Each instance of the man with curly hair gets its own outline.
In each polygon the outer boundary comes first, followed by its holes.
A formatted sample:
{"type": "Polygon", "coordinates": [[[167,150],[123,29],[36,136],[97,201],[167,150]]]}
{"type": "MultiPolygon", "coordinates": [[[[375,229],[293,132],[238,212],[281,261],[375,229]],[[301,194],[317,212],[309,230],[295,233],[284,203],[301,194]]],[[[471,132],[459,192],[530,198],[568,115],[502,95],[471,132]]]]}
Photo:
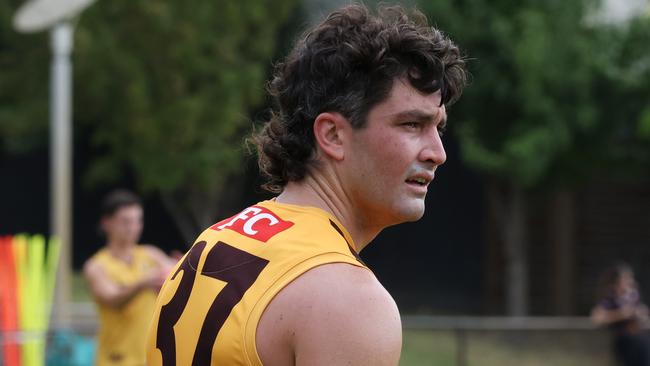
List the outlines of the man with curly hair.
{"type": "Polygon", "coordinates": [[[466,82],[465,64],[456,45],[431,25],[421,13],[396,7],[380,9],[377,16],[361,5],[351,5],[334,12],[302,36],[286,59],[277,66],[268,90],[277,104],[271,119],[251,140],[258,152],[260,169],[269,178],[264,187],[279,195],[272,200],[261,202],[206,229],[167,280],[161,292],[149,336],[148,365],[398,365],[401,347],[401,321],[393,299],[357,255],[385,227],[422,218],[428,187],[446,157],[440,135],[447,121],[446,108],[459,97],[466,82]]]}

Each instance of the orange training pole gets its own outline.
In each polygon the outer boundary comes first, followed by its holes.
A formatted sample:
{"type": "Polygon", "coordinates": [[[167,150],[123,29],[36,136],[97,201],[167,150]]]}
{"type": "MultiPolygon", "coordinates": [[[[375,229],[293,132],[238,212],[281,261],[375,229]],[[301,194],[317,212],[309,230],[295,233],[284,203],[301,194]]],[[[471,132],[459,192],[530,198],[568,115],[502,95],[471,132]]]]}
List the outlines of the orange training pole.
{"type": "MultiPolygon", "coordinates": [[[[12,250],[12,244],[13,238],[9,236],[0,237],[0,332],[13,335],[18,331],[18,314],[17,293],[16,266],[12,250]]],[[[16,342],[10,339],[6,339],[3,343],[2,347],[3,359],[3,364],[7,366],[20,366],[20,345],[16,342]]]]}

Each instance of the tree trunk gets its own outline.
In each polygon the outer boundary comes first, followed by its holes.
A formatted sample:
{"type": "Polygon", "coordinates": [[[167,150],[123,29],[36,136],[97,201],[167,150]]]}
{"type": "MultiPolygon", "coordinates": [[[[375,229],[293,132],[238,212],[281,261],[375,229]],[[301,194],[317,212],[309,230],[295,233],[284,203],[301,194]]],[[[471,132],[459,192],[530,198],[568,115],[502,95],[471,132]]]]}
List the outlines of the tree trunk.
{"type": "Polygon", "coordinates": [[[513,182],[505,185],[494,182],[490,185],[488,196],[490,201],[491,213],[498,227],[498,232],[504,247],[505,266],[504,277],[506,304],[506,314],[513,316],[524,316],[528,314],[528,305],[529,283],[528,274],[529,270],[527,248],[528,242],[526,192],[513,182]]]}
{"type": "Polygon", "coordinates": [[[527,230],[526,200],[524,191],[515,185],[511,185],[508,189],[507,195],[508,197],[506,219],[506,223],[503,230],[507,268],[506,276],[507,292],[507,314],[514,316],[524,316],[528,314],[528,266],[527,249],[528,243],[527,230]]]}
{"type": "Polygon", "coordinates": [[[573,273],[575,253],[574,236],[575,232],[574,209],[572,193],[563,190],[555,193],[550,203],[548,215],[549,219],[549,235],[552,253],[553,263],[551,281],[553,300],[552,306],[556,315],[573,315],[574,292],[573,283],[574,278],[573,273]]]}

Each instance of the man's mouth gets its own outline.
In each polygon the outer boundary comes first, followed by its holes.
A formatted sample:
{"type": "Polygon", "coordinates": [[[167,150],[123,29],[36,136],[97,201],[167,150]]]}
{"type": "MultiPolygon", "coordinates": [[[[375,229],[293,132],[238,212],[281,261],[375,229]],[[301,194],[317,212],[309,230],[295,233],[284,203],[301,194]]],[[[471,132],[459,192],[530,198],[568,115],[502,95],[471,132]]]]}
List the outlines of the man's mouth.
{"type": "Polygon", "coordinates": [[[418,177],[416,178],[410,178],[406,180],[407,183],[412,184],[416,184],[421,186],[425,186],[428,185],[429,182],[430,181],[422,177],[418,177]]]}
{"type": "Polygon", "coordinates": [[[410,176],[406,179],[406,183],[413,185],[424,187],[427,187],[431,182],[434,178],[434,177],[433,173],[425,172],[421,171],[410,176]]]}

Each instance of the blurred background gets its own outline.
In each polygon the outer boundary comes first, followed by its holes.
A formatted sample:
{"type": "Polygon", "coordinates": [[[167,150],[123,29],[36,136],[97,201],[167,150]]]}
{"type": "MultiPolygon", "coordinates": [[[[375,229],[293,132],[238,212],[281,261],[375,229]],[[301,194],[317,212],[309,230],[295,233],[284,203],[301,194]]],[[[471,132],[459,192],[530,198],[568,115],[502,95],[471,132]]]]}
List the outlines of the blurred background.
{"type": "MultiPolygon", "coordinates": [[[[614,365],[606,333],[591,326],[587,317],[595,303],[598,274],[618,259],[634,267],[642,296],[650,294],[650,7],[648,0],[426,0],[400,2],[406,6],[416,6],[459,45],[467,57],[472,80],[462,99],[449,110],[449,127],[444,137],[448,158],[429,191],[424,219],[385,230],[360,254],[395,299],[403,315],[405,328],[403,365],[614,365]]],[[[63,300],[76,316],[60,323],[91,337],[95,326],[92,304],[78,272],[85,261],[104,244],[98,230],[100,198],[115,187],[128,188],[144,196],[145,224],[141,242],[154,244],[167,251],[185,251],[201,229],[253,203],[272,197],[262,190],[255,159],[242,146],[245,136],[268,117],[269,101],[264,88],[274,65],[290,48],[293,40],[308,26],[347,1],[320,0],[166,1],[98,0],[74,21],[72,149],[73,158],[70,255],[70,293],[63,300]]],[[[11,21],[23,0],[0,0],[0,235],[27,233],[51,234],[49,79],[51,54],[48,33],[24,34],[14,31],[11,21]]]]}

